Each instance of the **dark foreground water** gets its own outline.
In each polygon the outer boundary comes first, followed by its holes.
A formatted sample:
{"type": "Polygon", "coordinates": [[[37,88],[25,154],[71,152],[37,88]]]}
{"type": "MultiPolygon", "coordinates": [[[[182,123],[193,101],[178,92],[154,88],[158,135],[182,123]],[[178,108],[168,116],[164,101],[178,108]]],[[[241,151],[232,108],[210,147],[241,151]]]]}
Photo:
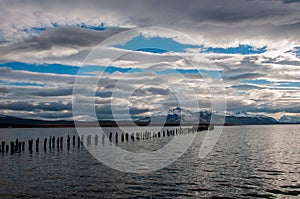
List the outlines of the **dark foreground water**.
{"type": "MultiPolygon", "coordinates": [[[[251,198],[255,197],[270,198],[300,198],[300,125],[273,125],[271,126],[247,126],[225,127],[217,144],[208,156],[203,159],[198,158],[199,149],[204,132],[199,132],[199,138],[180,159],[167,167],[152,173],[142,174],[123,173],[112,169],[100,163],[83,147],[71,147],[69,151],[65,148],[30,153],[26,150],[20,153],[0,155],[0,198],[119,198],[134,197],[155,198],[216,197],[251,198]]],[[[59,136],[75,133],[74,129],[63,128],[59,129],[0,129],[0,140],[12,141],[18,136],[19,140],[39,137],[42,139],[51,135],[59,136]]],[[[142,140],[129,144],[135,148],[137,144],[141,149],[143,145],[149,147],[154,140],[142,140]]],[[[156,138],[156,146],[159,139],[164,143],[164,138],[156,138]]]]}

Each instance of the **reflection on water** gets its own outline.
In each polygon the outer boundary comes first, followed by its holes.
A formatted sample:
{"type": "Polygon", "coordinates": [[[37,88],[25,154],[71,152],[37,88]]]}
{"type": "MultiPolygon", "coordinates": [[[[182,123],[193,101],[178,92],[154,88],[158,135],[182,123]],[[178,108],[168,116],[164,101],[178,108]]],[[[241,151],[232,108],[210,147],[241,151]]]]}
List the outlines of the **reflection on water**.
{"type": "MultiPolygon", "coordinates": [[[[1,154],[0,163],[1,167],[0,174],[1,178],[0,185],[0,198],[25,197],[60,197],[88,198],[143,197],[206,197],[215,196],[240,197],[261,197],[265,198],[284,197],[298,197],[300,193],[300,140],[299,125],[274,125],[270,126],[247,126],[225,127],[217,144],[208,156],[202,159],[197,158],[204,132],[199,132],[193,144],[183,156],[167,167],[158,171],[145,174],[139,174],[125,173],[114,170],[100,163],[83,147],[71,147],[69,151],[65,148],[34,152],[30,155],[27,150],[21,153],[9,154],[1,154]]],[[[62,128],[60,129],[0,129],[0,140],[12,141],[17,137],[21,140],[39,137],[42,141],[44,137],[54,136],[64,136],[76,134],[75,129],[62,128]]],[[[125,150],[127,146],[136,150],[151,150],[169,142],[171,138],[148,139],[127,143],[119,143],[125,150]]],[[[99,146],[103,145],[100,140],[99,146]]]]}

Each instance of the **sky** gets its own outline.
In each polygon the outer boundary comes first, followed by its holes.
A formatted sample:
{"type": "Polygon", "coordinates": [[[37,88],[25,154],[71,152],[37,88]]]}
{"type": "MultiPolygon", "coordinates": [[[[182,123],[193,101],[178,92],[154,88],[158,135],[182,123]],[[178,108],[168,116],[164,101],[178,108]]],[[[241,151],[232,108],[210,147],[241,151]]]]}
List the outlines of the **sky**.
{"type": "Polygon", "coordinates": [[[91,120],[93,116],[90,107],[94,108],[98,119],[117,119],[140,118],[151,115],[167,113],[168,110],[181,105],[188,110],[206,110],[223,111],[221,105],[225,100],[227,112],[246,112],[250,114],[264,114],[279,119],[282,115],[300,116],[300,0],[220,0],[216,1],[206,0],[169,1],[143,0],[110,1],[106,0],[94,1],[21,1],[0,1],[0,114],[28,118],[54,120],[91,120]],[[74,102],[81,104],[80,111],[73,115],[74,102]],[[74,94],[74,85],[78,92],[74,94]]]}

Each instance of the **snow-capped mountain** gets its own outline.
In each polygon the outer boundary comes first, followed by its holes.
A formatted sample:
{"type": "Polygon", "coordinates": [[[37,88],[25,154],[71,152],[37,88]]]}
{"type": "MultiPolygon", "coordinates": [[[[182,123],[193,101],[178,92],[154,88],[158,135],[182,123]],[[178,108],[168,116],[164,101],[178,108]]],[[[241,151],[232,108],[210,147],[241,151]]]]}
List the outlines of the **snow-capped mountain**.
{"type": "Polygon", "coordinates": [[[277,121],[280,123],[285,123],[296,124],[300,124],[300,117],[290,116],[283,116],[277,121]]]}
{"type": "Polygon", "coordinates": [[[159,123],[175,124],[186,123],[193,123],[198,122],[203,124],[207,124],[211,122],[215,124],[222,124],[224,123],[230,125],[255,124],[275,124],[279,122],[275,119],[264,115],[259,115],[251,114],[244,112],[236,112],[238,113],[230,112],[226,112],[226,113],[206,111],[194,112],[184,109],[178,107],[168,111],[167,115],[156,115],[151,117],[143,118],[136,122],[159,123]]]}

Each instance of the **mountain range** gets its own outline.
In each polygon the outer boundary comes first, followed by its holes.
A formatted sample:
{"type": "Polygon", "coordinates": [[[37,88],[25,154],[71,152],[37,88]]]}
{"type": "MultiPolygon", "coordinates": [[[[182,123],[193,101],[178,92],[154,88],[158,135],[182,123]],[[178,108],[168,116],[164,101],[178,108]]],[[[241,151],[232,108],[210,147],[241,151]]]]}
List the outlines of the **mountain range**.
{"type": "MultiPolygon", "coordinates": [[[[153,115],[155,116],[141,118],[134,121],[139,125],[156,124],[172,125],[187,124],[195,124],[195,122],[203,124],[210,124],[210,123],[218,125],[218,124],[233,125],[249,125],[276,124],[300,124],[300,117],[283,116],[278,120],[268,116],[262,115],[251,114],[246,112],[229,112],[223,113],[219,112],[203,111],[195,112],[184,109],[178,107],[168,111],[168,113],[162,114],[164,113],[153,115]]],[[[0,127],[18,127],[41,126],[48,127],[55,126],[74,126],[74,121],[68,120],[49,120],[27,119],[16,117],[10,116],[0,115],[0,127]]],[[[113,120],[99,120],[100,126],[115,126],[116,124],[113,120]]],[[[96,123],[90,122],[81,122],[80,124],[88,126],[92,126],[96,123]]],[[[126,121],[122,121],[123,124],[126,125],[126,121]]]]}

